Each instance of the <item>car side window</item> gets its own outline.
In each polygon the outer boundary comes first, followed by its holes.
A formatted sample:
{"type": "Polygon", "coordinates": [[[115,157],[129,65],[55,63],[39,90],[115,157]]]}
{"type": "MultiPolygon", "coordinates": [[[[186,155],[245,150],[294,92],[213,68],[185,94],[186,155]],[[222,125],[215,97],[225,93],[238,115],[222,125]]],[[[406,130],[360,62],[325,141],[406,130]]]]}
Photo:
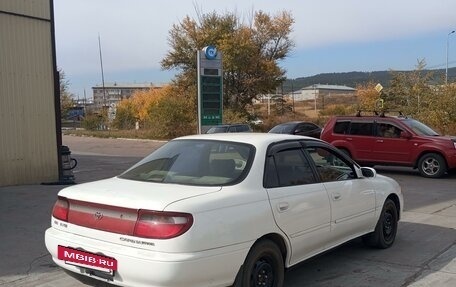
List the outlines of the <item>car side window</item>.
{"type": "Polygon", "coordinates": [[[314,124],[306,124],[308,130],[312,130],[319,129],[319,126],[318,126],[314,124]]]}
{"type": "Polygon", "coordinates": [[[333,128],[334,133],[339,134],[348,134],[349,127],[350,125],[350,121],[337,121],[334,126],[334,130],[333,128]]]}
{"type": "Polygon", "coordinates": [[[373,127],[373,123],[371,122],[352,122],[351,125],[350,130],[350,134],[352,135],[356,135],[371,136],[374,134],[372,133],[373,127]]]}
{"type": "Polygon", "coordinates": [[[378,123],[377,126],[377,136],[381,137],[390,138],[399,138],[402,130],[391,124],[387,123],[378,123]]]}
{"type": "Polygon", "coordinates": [[[331,150],[319,147],[307,147],[306,150],[313,161],[316,167],[322,182],[329,182],[346,180],[355,178],[355,172],[352,165],[350,164],[338,154],[331,150]]]}
{"type": "Polygon", "coordinates": [[[302,149],[291,149],[278,152],[272,156],[269,157],[266,166],[266,187],[278,187],[291,186],[315,183],[316,181],[313,171],[307,159],[304,155],[302,149]]]}
{"type": "Polygon", "coordinates": [[[302,124],[298,126],[298,129],[301,131],[306,132],[311,131],[315,129],[315,127],[309,124],[302,124]]]}
{"type": "Polygon", "coordinates": [[[265,170],[264,177],[264,187],[267,188],[271,188],[278,187],[279,185],[279,181],[275,164],[273,156],[268,156],[266,160],[265,170]]]}

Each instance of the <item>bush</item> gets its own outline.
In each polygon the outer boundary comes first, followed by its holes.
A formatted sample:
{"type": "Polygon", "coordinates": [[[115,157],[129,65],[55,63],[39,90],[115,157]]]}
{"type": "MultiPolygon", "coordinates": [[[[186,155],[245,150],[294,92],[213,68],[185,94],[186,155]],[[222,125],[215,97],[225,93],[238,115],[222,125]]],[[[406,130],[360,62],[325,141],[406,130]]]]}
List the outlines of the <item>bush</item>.
{"type": "Polygon", "coordinates": [[[84,128],[87,130],[92,130],[90,131],[96,130],[100,130],[105,129],[105,124],[104,126],[105,121],[103,116],[101,115],[93,114],[89,114],[91,115],[87,115],[83,120],[81,124],[83,128],[84,128]]]}
{"type": "Polygon", "coordinates": [[[185,135],[196,133],[196,121],[193,109],[191,105],[184,97],[170,95],[163,98],[155,105],[150,108],[149,113],[149,117],[146,123],[146,125],[150,130],[151,135],[155,138],[169,139],[185,135]]]}
{"type": "Polygon", "coordinates": [[[117,107],[116,116],[112,124],[114,128],[121,129],[131,129],[135,128],[135,124],[138,119],[135,113],[134,107],[131,101],[125,100],[124,100],[120,102],[120,103],[117,107]]]}

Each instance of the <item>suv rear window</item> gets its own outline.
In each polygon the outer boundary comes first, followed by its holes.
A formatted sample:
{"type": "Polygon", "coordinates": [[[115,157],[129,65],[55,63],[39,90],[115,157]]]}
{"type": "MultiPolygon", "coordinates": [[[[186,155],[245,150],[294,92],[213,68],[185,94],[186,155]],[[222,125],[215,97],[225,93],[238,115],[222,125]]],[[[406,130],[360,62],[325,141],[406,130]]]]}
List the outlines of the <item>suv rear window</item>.
{"type": "Polygon", "coordinates": [[[350,130],[350,134],[353,135],[362,135],[371,136],[372,134],[373,127],[373,123],[371,122],[352,122],[351,125],[350,130]]]}
{"type": "Polygon", "coordinates": [[[348,134],[349,127],[350,125],[350,121],[339,121],[335,123],[334,129],[334,133],[341,134],[348,134]]]}
{"type": "Polygon", "coordinates": [[[344,120],[346,121],[337,121],[335,124],[334,129],[334,133],[339,134],[364,135],[367,136],[372,136],[373,132],[373,123],[371,122],[354,122],[348,121],[344,120]]]}

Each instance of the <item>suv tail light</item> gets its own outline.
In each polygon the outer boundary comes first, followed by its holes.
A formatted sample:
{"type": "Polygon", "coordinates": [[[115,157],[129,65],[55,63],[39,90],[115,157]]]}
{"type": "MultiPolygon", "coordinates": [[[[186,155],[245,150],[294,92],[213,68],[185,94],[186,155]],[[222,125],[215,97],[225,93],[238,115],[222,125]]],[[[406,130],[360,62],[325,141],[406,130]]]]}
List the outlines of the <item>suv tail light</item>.
{"type": "Polygon", "coordinates": [[[64,221],[68,221],[69,205],[69,203],[67,199],[63,197],[58,197],[58,198],[55,204],[54,205],[52,213],[52,216],[60,220],[64,221]]]}
{"type": "Polygon", "coordinates": [[[168,239],[176,237],[184,233],[189,230],[193,223],[193,219],[192,214],[171,212],[162,212],[143,210],[139,210],[138,215],[138,219],[135,226],[134,236],[157,239],[168,239]]]}

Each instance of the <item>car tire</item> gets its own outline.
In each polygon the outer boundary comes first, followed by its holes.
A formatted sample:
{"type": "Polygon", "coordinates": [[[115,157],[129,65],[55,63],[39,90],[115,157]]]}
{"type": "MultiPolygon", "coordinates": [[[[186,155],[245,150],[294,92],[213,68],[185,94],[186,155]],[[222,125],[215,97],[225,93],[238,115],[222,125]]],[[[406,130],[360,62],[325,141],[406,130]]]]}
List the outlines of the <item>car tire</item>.
{"type": "Polygon", "coordinates": [[[420,173],[423,177],[433,178],[437,178],[442,177],[447,170],[447,168],[445,160],[442,156],[436,153],[430,153],[423,155],[419,160],[418,165],[418,169],[420,173]]]}
{"type": "Polygon", "coordinates": [[[398,222],[398,217],[397,208],[395,204],[391,199],[387,199],[385,202],[374,232],[368,234],[363,236],[363,240],[366,245],[377,248],[381,249],[385,249],[391,247],[394,243],[397,232],[398,222]]]}
{"type": "Polygon", "coordinates": [[[233,287],[253,287],[257,286],[276,287],[282,287],[284,280],[284,262],[282,254],[278,246],[270,240],[262,240],[254,244],[254,245],[249,252],[242,267],[241,268],[238,273],[233,287]]]}

